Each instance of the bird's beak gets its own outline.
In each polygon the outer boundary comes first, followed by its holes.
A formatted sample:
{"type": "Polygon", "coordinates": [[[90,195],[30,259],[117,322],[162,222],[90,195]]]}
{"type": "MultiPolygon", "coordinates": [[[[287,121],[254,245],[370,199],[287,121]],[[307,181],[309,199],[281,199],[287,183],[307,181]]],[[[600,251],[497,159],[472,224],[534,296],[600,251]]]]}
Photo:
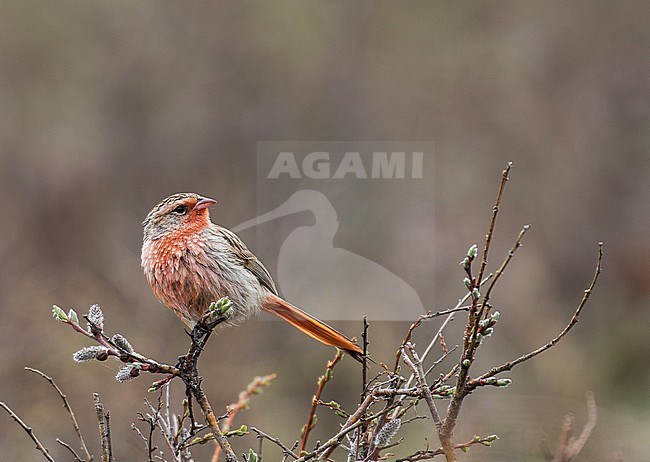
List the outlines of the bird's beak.
{"type": "Polygon", "coordinates": [[[200,210],[205,209],[215,204],[216,204],[217,201],[213,199],[208,198],[200,197],[195,205],[194,210],[200,210]]]}

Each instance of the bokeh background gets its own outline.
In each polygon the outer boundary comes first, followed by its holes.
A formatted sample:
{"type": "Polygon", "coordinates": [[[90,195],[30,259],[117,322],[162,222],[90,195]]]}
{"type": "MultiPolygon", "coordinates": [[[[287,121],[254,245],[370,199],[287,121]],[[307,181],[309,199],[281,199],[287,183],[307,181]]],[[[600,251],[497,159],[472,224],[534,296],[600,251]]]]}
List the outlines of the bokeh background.
{"type": "MultiPolygon", "coordinates": [[[[0,24],[0,344],[0,396],[33,427],[58,460],[68,460],[55,436],[74,443],[74,435],[57,397],[45,382],[23,370],[23,366],[37,367],[54,377],[69,396],[92,449],[98,449],[91,393],[98,391],[110,412],[117,460],[146,460],[141,443],[129,428],[151,381],[146,377],[121,385],[112,380],[118,364],[73,364],[71,354],[86,343],[50,317],[52,303],[83,312],[94,302],[104,306],[110,329],[124,333],[144,353],[171,362],[188,344],[178,321],[154,300],[140,270],[141,221],[152,205],[167,194],[183,190],[200,191],[220,199],[219,223],[231,226],[256,216],[256,142],[270,140],[423,140],[435,142],[435,213],[431,232],[436,261],[413,262],[436,287],[435,298],[422,301],[432,309],[453,305],[463,292],[458,262],[470,244],[483,238],[500,172],[508,160],[515,163],[494,247],[493,265],[504,254],[523,223],[534,223],[525,245],[493,299],[503,314],[497,333],[481,351],[479,370],[541,345],[563,327],[592,274],[598,240],[606,242],[603,278],[574,332],[557,347],[509,374],[515,381],[508,390],[481,390],[467,400],[456,435],[459,440],[498,432],[502,439],[491,448],[472,449],[465,460],[542,460],[540,440],[555,443],[564,413],[575,412],[580,425],[585,421],[585,392],[592,390],[600,407],[599,423],[580,460],[647,460],[647,437],[650,433],[650,353],[648,305],[650,298],[650,118],[650,3],[642,1],[446,2],[117,2],[3,2],[0,24]]],[[[304,422],[317,377],[332,352],[280,324],[257,320],[224,332],[209,345],[202,372],[215,408],[223,410],[254,375],[278,372],[277,381],[238,418],[292,442],[304,422]]],[[[25,433],[5,414],[0,415],[0,460],[41,460],[25,433]]],[[[324,397],[351,407],[358,399],[358,367],[346,359],[324,397]]],[[[373,352],[380,360],[391,357],[408,323],[373,323],[373,352]]],[[[405,451],[420,448],[432,435],[419,421],[404,429],[405,451]]],[[[323,410],[313,441],[335,431],[338,420],[323,410]]],[[[463,323],[459,319],[448,333],[448,343],[456,343],[463,323]]],[[[438,327],[433,322],[417,332],[421,343],[438,327]]],[[[360,333],[361,322],[337,323],[346,332],[360,333]]],[[[238,453],[255,444],[251,438],[236,441],[238,453]]],[[[401,223],[406,236],[421,223],[401,223]]],[[[207,448],[197,451],[197,460],[207,460],[207,448]]],[[[264,258],[274,273],[273,255],[264,258]]]]}

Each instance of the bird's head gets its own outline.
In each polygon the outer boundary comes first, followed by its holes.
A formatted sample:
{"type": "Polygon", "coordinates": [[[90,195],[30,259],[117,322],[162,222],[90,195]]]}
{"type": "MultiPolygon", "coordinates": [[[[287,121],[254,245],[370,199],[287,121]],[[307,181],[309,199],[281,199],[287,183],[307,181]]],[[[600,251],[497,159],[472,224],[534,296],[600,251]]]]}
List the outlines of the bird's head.
{"type": "Polygon", "coordinates": [[[150,211],[143,223],[145,240],[152,239],[156,239],[176,232],[187,233],[197,232],[210,225],[210,220],[208,208],[216,203],[216,200],[204,197],[195,193],[179,193],[170,196],[163,200],[150,211]]]}

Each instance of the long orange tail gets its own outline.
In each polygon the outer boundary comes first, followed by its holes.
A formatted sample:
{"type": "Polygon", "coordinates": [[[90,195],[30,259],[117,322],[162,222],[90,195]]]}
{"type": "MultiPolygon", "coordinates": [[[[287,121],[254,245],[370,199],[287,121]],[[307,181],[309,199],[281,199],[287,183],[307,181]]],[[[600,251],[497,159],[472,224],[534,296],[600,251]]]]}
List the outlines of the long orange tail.
{"type": "Polygon", "coordinates": [[[327,345],[337,347],[343,350],[359,362],[362,362],[363,356],[363,352],[361,348],[345,336],[323,322],[319,320],[275,295],[269,294],[266,302],[263,306],[263,309],[283,319],[307,335],[327,345]]]}

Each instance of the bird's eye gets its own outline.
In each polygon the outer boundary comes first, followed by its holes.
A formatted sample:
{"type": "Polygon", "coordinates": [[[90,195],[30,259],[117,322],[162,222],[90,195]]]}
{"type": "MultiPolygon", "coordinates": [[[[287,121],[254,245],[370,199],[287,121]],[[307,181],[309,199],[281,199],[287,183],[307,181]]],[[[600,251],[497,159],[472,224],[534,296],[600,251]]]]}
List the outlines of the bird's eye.
{"type": "Polygon", "coordinates": [[[173,212],[178,215],[183,215],[187,214],[188,210],[188,207],[184,205],[180,205],[173,209],[173,212]]]}

